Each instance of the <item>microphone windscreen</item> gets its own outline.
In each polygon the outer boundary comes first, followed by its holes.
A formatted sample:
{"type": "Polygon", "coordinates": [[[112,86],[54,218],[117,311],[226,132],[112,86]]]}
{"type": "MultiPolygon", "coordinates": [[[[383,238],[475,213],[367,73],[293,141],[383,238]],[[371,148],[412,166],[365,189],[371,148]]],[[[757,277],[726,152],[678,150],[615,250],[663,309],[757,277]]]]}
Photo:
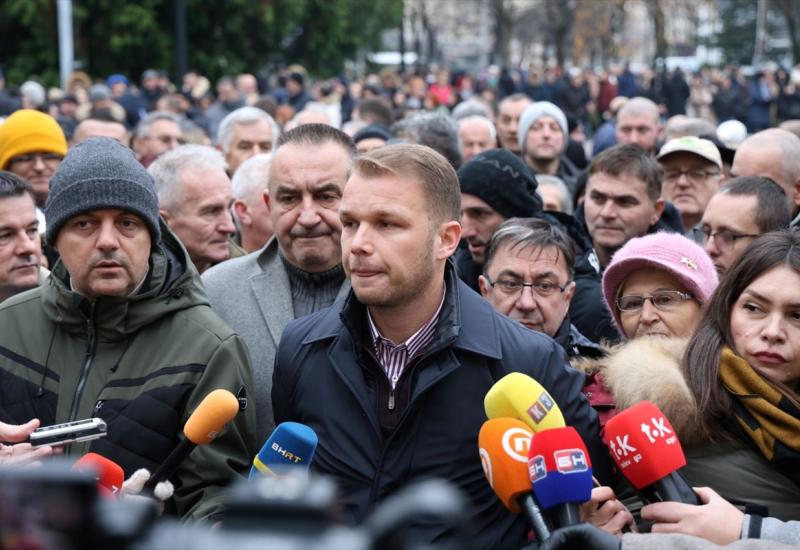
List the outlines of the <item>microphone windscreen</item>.
{"type": "Polygon", "coordinates": [[[523,422],[512,418],[489,419],[483,424],[479,433],[479,452],[483,469],[487,480],[497,496],[510,511],[518,514],[521,510],[517,500],[520,495],[531,492],[527,469],[527,459],[532,432],[523,422]]]}
{"type": "Polygon", "coordinates": [[[275,475],[287,467],[308,469],[314,454],[318,442],[318,438],[314,430],[304,424],[293,422],[283,422],[277,426],[254,459],[251,471],[251,478],[254,474],[275,475]]]}
{"type": "Polygon", "coordinates": [[[604,439],[610,450],[611,455],[620,471],[638,491],[650,485],[684,466],[686,462],[679,440],[667,418],[654,404],[648,401],[642,401],[619,413],[609,420],[605,426],[604,439]]]}
{"type": "Polygon", "coordinates": [[[533,485],[533,491],[537,501],[544,510],[561,504],[570,503],[582,503],[590,500],[593,483],[591,461],[583,440],[575,429],[571,427],[551,429],[536,433],[532,439],[528,462],[530,479],[533,485]]]}
{"type": "Polygon", "coordinates": [[[484,406],[488,418],[492,419],[505,417],[519,419],[535,432],[565,426],[564,418],[557,404],[540,383],[526,375],[516,371],[505,376],[494,384],[485,397],[484,406]]]}
{"type": "Polygon", "coordinates": [[[191,415],[184,426],[184,434],[188,440],[198,445],[208,444],[221,432],[226,424],[235,417],[239,410],[239,400],[230,392],[223,389],[218,389],[212,391],[204,398],[191,415]]]}
{"type": "Polygon", "coordinates": [[[125,477],[123,469],[115,462],[103,456],[96,453],[91,452],[84,455],[73,464],[72,468],[76,470],[92,470],[96,475],[99,487],[116,496],[121,490],[125,477]]]}

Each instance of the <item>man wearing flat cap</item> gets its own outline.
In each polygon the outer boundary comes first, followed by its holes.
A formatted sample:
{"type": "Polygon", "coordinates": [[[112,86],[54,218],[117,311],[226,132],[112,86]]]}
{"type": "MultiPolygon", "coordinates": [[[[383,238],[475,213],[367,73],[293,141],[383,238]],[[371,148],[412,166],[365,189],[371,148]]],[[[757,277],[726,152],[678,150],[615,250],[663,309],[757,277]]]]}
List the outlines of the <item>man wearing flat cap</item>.
{"type": "Polygon", "coordinates": [[[211,311],[197,273],[183,247],[160,219],[153,179],[126,148],[110,138],[92,138],[72,149],[53,176],[46,208],[46,238],[61,254],[46,284],[6,300],[0,307],[0,421],[19,424],[36,417],[45,425],[97,417],[107,422],[108,436],[91,442],[73,443],[64,452],[74,458],[92,450],[118,463],[129,476],[139,468],[156,469],[179,443],[184,424],[199,403],[212,389],[225,388],[239,397],[241,411],[210,444],[198,446],[170,477],[176,492],[166,508],[185,518],[212,519],[221,512],[222,489],[247,468],[255,450],[253,406],[247,407],[247,395],[252,393],[251,375],[244,343],[211,311]]]}

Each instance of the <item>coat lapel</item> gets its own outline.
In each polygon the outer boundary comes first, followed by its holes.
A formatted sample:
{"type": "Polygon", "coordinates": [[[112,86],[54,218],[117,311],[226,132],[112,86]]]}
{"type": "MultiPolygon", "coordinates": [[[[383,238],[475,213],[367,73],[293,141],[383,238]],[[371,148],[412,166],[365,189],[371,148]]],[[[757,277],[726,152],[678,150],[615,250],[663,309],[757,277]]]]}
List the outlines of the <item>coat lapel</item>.
{"type": "Polygon", "coordinates": [[[277,344],[287,324],[294,319],[294,314],[291,296],[291,290],[288,276],[277,253],[277,243],[273,240],[264,252],[259,261],[261,272],[249,278],[250,284],[273,341],[277,344]]]}

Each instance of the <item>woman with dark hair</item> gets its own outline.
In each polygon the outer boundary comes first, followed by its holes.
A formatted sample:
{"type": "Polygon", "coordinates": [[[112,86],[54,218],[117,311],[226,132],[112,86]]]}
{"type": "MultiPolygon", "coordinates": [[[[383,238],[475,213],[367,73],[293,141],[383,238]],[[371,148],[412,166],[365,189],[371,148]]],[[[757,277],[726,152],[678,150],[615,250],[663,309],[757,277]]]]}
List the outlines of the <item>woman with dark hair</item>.
{"type": "Polygon", "coordinates": [[[696,507],[674,503],[654,505],[643,510],[643,517],[657,521],[657,531],[679,531],[724,540],[732,534],[747,537],[769,536],[756,530],[762,521],[753,519],[751,512],[784,520],[800,520],[800,318],[800,231],[785,230],[766,234],[753,241],[731,267],[712,297],[684,356],[683,370],[695,404],[692,440],[705,442],[687,449],[687,465],[681,472],[693,486],[710,486],[731,503],[746,507],[747,517],[729,506],[726,521],[712,514],[712,508],[719,511],[725,502],[696,507]],[[721,530],[728,534],[719,538],[721,530]]]}

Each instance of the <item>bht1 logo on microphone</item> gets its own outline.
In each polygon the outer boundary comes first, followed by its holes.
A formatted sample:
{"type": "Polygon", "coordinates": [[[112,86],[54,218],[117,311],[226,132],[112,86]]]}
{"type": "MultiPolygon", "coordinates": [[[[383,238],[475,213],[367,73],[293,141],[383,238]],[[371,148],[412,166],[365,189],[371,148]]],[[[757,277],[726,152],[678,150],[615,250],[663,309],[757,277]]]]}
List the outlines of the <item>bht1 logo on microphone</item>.
{"type": "Polygon", "coordinates": [[[537,455],[528,459],[529,476],[532,482],[535,483],[547,477],[547,471],[544,457],[541,455],[537,455]]]}
{"type": "Polygon", "coordinates": [[[527,412],[534,421],[538,423],[547,415],[549,411],[553,408],[554,404],[546,392],[542,392],[536,401],[530,407],[527,412]]]}
{"type": "Polygon", "coordinates": [[[584,472],[588,470],[588,464],[584,452],[579,449],[563,449],[554,452],[554,457],[557,469],[560,473],[568,474],[584,472]]]}
{"type": "Polygon", "coordinates": [[[666,438],[666,444],[673,444],[676,440],[671,429],[667,425],[667,420],[663,417],[652,417],[650,423],[642,423],[640,427],[641,431],[647,438],[650,443],[654,444],[657,442],[657,438],[666,438]]]}
{"type": "Polygon", "coordinates": [[[292,461],[296,464],[301,462],[303,460],[302,457],[298,456],[291,452],[285,449],[278,444],[273,442],[271,445],[272,450],[279,454],[288,460],[292,461]]]}

